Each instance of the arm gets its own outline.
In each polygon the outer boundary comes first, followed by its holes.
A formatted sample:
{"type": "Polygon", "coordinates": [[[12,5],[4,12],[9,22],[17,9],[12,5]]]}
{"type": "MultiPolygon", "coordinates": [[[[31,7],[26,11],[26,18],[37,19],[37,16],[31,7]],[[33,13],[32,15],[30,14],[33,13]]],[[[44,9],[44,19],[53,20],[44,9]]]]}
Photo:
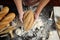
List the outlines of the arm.
{"type": "Polygon", "coordinates": [[[39,15],[44,7],[45,7],[50,0],[40,0],[39,4],[36,10],[36,14],[38,14],[39,15]]]}
{"type": "Polygon", "coordinates": [[[19,14],[20,15],[24,14],[23,13],[22,2],[22,0],[14,0],[15,3],[19,14]]]}
{"type": "Polygon", "coordinates": [[[23,23],[23,19],[22,21],[23,17],[23,13],[24,14],[22,6],[22,0],[14,0],[15,3],[19,14],[19,18],[22,23],[23,23]]]}

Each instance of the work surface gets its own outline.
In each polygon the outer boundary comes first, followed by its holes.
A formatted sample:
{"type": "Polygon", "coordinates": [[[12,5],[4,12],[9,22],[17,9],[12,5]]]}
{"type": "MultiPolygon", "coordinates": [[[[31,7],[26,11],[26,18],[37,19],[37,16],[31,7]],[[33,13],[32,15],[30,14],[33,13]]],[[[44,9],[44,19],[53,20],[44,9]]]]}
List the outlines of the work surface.
{"type": "MultiPolygon", "coordinates": [[[[37,20],[37,24],[33,26],[33,28],[30,31],[26,32],[22,28],[19,28],[15,30],[14,35],[15,35],[15,38],[13,38],[12,40],[59,40],[58,34],[55,28],[54,20],[52,19],[52,21],[51,20],[49,20],[49,17],[50,17],[50,13],[52,9],[50,7],[47,7],[46,9],[43,10],[44,12],[42,12],[38,20],[37,20]],[[48,10],[49,9],[49,10],[48,10]],[[36,25],[37,25],[37,26],[36,25]],[[55,39],[56,38],[56,39],[55,39]]],[[[21,24],[19,23],[18,18],[15,19],[14,22],[17,22],[18,23],[16,27],[18,27],[21,24]]],[[[10,40],[10,37],[6,36],[6,37],[2,38],[4,40],[6,39],[6,40],[10,40]],[[6,38],[4,39],[4,38],[6,38]]]]}

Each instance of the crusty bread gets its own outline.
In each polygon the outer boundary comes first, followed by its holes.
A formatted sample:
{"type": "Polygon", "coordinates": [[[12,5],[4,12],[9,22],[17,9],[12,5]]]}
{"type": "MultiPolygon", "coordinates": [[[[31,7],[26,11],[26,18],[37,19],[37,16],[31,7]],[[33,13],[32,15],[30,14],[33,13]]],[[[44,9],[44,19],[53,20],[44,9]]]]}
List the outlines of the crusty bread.
{"type": "Polygon", "coordinates": [[[59,31],[60,29],[60,21],[56,22],[56,27],[59,31]]]}
{"type": "Polygon", "coordinates": [[[31,10],[27,11],[24,13],[23,20],[27,17],[30,11],[31,10]]]}
{"type": "Polygon", "coordinates": [[[9,8],[8,7],[4,7],[0,12],[0,20],[9,12],[9,8]]]}
{"type": "Polygon", "coordinates": [[[32,16],[27,27],[26,31],[30,30],[31,29],[33,24],[34,24],[34,15],[30,15],[32,16]]]}
{"type": "Polygon", "coordinates": [[[13,32],[16,28],[12,26],[9,26],[7,29],[2,32],[0,32],[0,36],[1,34],[10,33],[11,38],[13,38],[14,37],[13,32]]]}
{"type": "Polygon", "coordinates": [[[32,11],[33,10],[30,10],[26,12],[23,19],[24,21],[24,29],[25,31],[29,31],[31,29],[34,22],[34,15],[32,11]]]}
{"type": "Polygon", "coordinates": [[[8,24],[15,18],[15,14],[13,13],[9,13],[0,23],[0,30],[1,30],[7,26],[7,24],[8,24]]]}

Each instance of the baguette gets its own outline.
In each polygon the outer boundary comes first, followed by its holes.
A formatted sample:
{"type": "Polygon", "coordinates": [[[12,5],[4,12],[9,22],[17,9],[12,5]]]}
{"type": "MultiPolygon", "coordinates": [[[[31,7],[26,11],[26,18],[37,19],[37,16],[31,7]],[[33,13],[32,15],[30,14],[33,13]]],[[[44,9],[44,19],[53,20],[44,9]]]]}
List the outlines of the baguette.
{"type": "Polygon", "coordinates": [[[0,23],[0,30],[1,30],[7,26],[7,24],[8,24],[15,18],[15,14],[13,13],[11,13],[7,15],[0,23]]]}
{"type": "Polygon", "coordinates": [[[9,8],[7,7],[5,7],[1,10],[0,15],[0,20],[9,12],[9,8]]]}
{"type": "Polygon", "coordinates": [[[16,28],[12,26],[9,26],[5,31],[1,32],[0,31],[0,35],[2,34],[9,33],[7,32],[12,31],[16,28]]]}
{"type": "Polygon", "coordinates": [[[2,34],[9,33],[12,39],[14,37],[13,32],[16,28],[12,26],[9,26],[5,31],[1,32],[0,31],[0,36],[2,34]]]}

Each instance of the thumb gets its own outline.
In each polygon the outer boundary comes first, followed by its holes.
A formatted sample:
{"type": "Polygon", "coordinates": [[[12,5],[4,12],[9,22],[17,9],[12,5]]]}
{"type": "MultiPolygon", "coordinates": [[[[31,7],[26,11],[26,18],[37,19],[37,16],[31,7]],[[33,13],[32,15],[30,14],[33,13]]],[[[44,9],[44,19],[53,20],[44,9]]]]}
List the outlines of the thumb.
{"type": "Polygon", "coordinates": [[[23,17],[19,17],[19,18],[21,22],[22,24],[23,22],[23,17]]]}
{"type": "Polygon", "coordinates": [[[23,23],[23,21],[24,20],[20,19],[21,23],[23,23]]]}

